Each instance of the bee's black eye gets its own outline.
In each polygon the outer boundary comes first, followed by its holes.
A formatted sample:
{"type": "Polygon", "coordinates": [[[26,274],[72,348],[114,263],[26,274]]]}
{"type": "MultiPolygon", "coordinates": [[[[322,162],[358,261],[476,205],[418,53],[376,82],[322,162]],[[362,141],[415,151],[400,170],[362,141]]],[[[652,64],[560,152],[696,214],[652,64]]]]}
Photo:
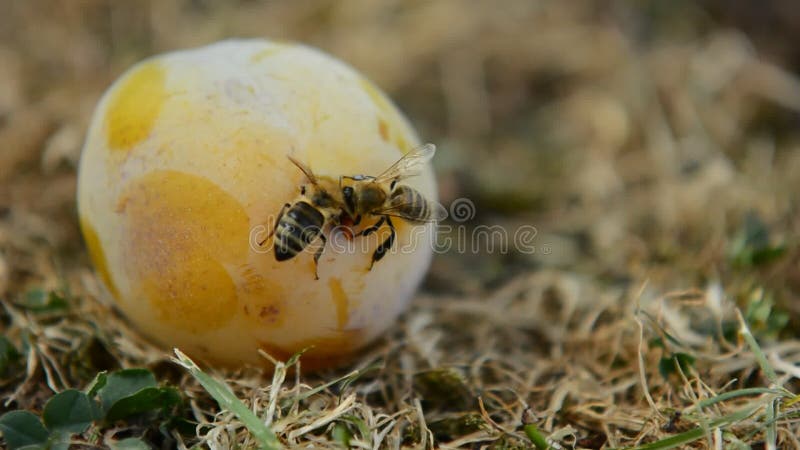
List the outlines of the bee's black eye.
{"type": "Polygon", "coordinates": [[[352,187],[348,186],[347,186],[342,189],[343,193],[343,196],[346,198],[352,198],[353,192],[354,191],[352,187]]]}
{"type": "Polygon", "coordinates": [[[350,186],[347,186],[342,189],[343,198],[347,207],[351,213],[354,211],[355,207],[354,192],[354,188],[350,186]]]}
{"type": "Polygon", "coordinates": [[[305,195],[306,191],[306,189],[305,185],[302,185],[300,188],[301,195],[305,195]]]}

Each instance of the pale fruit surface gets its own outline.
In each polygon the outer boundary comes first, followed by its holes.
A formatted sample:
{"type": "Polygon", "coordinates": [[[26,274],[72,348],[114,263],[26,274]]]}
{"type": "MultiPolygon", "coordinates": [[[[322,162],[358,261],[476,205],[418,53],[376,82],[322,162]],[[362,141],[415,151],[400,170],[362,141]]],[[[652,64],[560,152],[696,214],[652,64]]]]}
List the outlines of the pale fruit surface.
{"type": "MultiPolygon", "coordinates": [[[[177,347],[197,358],[221,365],[262,364],[259,348],[281,359],[312,345],[304,360],[324,366],[364,346],[391,325],[407,304],[428,267],[432,253],[432,226],[421,229],[397,219],[398,237],[395,249],[367,272],[375,242],[355,239],[347,251],[329,246],[320,260],[318,282],[314,278],[312,252],[305,252],[288,261],[276,262],[272,251],[255,246],[252,231],[269,227],[283,204],[297,200],[304,175],[287,159],[288,154],[310,166],[319,175],[335,177],[358,174],[377,175],[418,144],[414,131],[395,107],[372,83],[343,63],[310,47],[259,40],[225,42],[151,58],[129,69],[107,92],[96,109],[81,158],[78,193],[80,223],[96,271],[116,305],[142,332],[166,348],[177,347]]],[[[407,182],[432,200],[437,196],[431,168],[407,182]]]]}

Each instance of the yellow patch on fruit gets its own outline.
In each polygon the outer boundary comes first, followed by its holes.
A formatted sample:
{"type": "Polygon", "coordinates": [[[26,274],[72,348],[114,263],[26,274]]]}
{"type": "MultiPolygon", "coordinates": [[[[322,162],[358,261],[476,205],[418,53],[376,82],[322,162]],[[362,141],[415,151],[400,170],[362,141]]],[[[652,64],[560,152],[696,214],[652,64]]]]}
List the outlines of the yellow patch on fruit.
{"type": "Polygon", "coordinates": [[[382,111],[387,112],[392,112],[393,106],[389,102],[385,95],[370,81],[365,79],[361,79],[360,84],[363,89],[369,96],[372,100],[375,105],[382,111]]]}
{"type": "Polygon", "coordinates": [[[115,89],[109,102],[105,120],[106,125],[108,146],[109,150],[126,151],[149,136],[162,108],[166,96],[165,81],[166,77],[164,69],[157,62],[150,62],[142,65],[132,73],[122,80],[120,85],[115,89]]]}
{"type": "Polygon", "coordinates": [[[253,63],[258,63],[265,59],[274,55],[289,47],[289,44],[276,43],[258,52],[251,57],[250,60],[253,63]]]}
{"type": "Polygon", "coordinates": [[[108,269],[108,263],[101,243],[94,227],[87,221],[80,217],[79,223],[89,252],[90,258],[101,279],[112,296],[116,299],[120,298],[118,290],[114,282],[108,269]]]}
{"type": "Polygon", "coordinates": [[[139,277],[138,283],[141,287],[141,295],[146,298],[157,313],[158,319],[177,329],[196,333],[214,330],[226,324],[234,315],[237,309],[238,299],[235,284],[224,266],[204,252],[172,253],[166,250],[161,262],[162,271],[151,270],[142,266],[140,260],[136,267],[139,277]]]}
{"type": "Polygon", "coordinates": [[[400,134],[396,134],[394,140],[395,146],[403,152],[403,154],[407,153],[411,151],[411,147],[406,139],[400,134]]]}
{"type": "Polygon", "coordinates": [[[127,222],[125,253],[137,285],[141,286],[141,295],[159,311],[159,318],[177,328],[192,331],[218,328],[232,318],[238,307],[237,287],[226,267],[239,267],[245,260],[248,252],[249,220],[245,211],[236,200],[206,178],[177,171],[154,171],[130,182],[123,194],[121,211],[127,222]]]}

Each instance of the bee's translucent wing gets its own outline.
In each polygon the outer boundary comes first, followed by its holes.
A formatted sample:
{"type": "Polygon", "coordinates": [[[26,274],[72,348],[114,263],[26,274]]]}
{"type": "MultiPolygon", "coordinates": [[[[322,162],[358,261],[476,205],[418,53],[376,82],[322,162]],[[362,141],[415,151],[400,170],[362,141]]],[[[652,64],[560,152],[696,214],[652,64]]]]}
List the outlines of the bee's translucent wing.
{"type": "Polygon", "coordinates": [[[417,175],[423,170],[425,166],[434,156],[437,147],[434,144],[428,143],[414,149],[406,154],[375,179],[376,182],[382,182],[397,181],[401,179],[417,175]]]}
{"type": "Polygon", "coordinates": [[[416,205],[410,204],[398,204],[382,209],[373,212],[374,215],[384,215],[402,218],[409,221],[416,222],[438,222],[443,220],[448,216],[448,212],[446,208],[437,201],[426,200],[425,212],[422,216],[410,213],[410,211],[414,211],[416,205]]]}

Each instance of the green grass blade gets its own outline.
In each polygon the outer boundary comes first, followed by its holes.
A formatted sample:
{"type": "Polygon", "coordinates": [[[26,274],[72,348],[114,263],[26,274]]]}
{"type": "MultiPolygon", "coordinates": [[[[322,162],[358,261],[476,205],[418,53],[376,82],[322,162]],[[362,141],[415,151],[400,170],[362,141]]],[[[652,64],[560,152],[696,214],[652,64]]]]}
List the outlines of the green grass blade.
{"type": "Polygon", "coordinates": [[[753,353],[762,371],[769,381],[771,385],[770,387],[779,387],[778,378],[774,369],[768,361],[763,351],[750,330],[740,311],[736,309],[737,316],[740,323],[740,327],[739,331],[753,353]]]}
{"type": "Polygon", "coordinates": [[[523,429],[526,435],[531,441],[533,443],[537,450],[548,450],[551,448],[547,442],[545,437],[541,433],[538,428],[535,424],[526,424],[523,429]]]}
{"type": "Polygon", "coordinates": [[[708,428],[697,427],[682,433],[677,434],[661,440],[632,448],[632,450],[665,450],[683,446],[706,436],[708,429],[723,428],[745,419],[757,411],[761,406],[748,408],[720,417],[709,422],[708,428]]]}
{"type": "Polygon", "coordinates": [[[770,402],[766,407],[766,421],[767,419],[765,435],[766,446],[767,450],[777,450],[777,422],[775,419],[777,404],[780,400],[776,398],[770,402]]]}
{"type": "Polygon", "coordinates": [[[188,370],[191,374],[217,402],[221,408],[228,410],[234,413],[254,436],[262,450],[277,450],[283,447],[271,429],[234,395],[230,388],[223,382],[217,380],[204,372],[187,356],[175,348],[176,357],[175,361],[188,370]]]}
{"type": "Polygon", "coordinates": [[[765,394],[771,394],[777,396],[781,396],[786,394],[781,390],[765,388],[745,388],[728,392],[709,398],[700,401],[686,410],[686,413],[694,412],[706,407],[735,398],[754,395],[765,394]]]}
{"type": "MultiPolygon", "coordinates": [[[[737,316],[740,323],[740,327],[739,331],[750,348],[754,355],[762,371],[769,381],[771,388],[780,387],[777,375],[774,369],[767,359],[763,351],[755,338],[752,334],[747,324],[740,311],[737,308],[737,316]]],[[[775,420],[776,404],[780,399],[775,399],[766,406],[766,414],[767,426],[765,432],[765,441],[767,450],[775,450],[777,447],[777,424],[775,420]]]]}

